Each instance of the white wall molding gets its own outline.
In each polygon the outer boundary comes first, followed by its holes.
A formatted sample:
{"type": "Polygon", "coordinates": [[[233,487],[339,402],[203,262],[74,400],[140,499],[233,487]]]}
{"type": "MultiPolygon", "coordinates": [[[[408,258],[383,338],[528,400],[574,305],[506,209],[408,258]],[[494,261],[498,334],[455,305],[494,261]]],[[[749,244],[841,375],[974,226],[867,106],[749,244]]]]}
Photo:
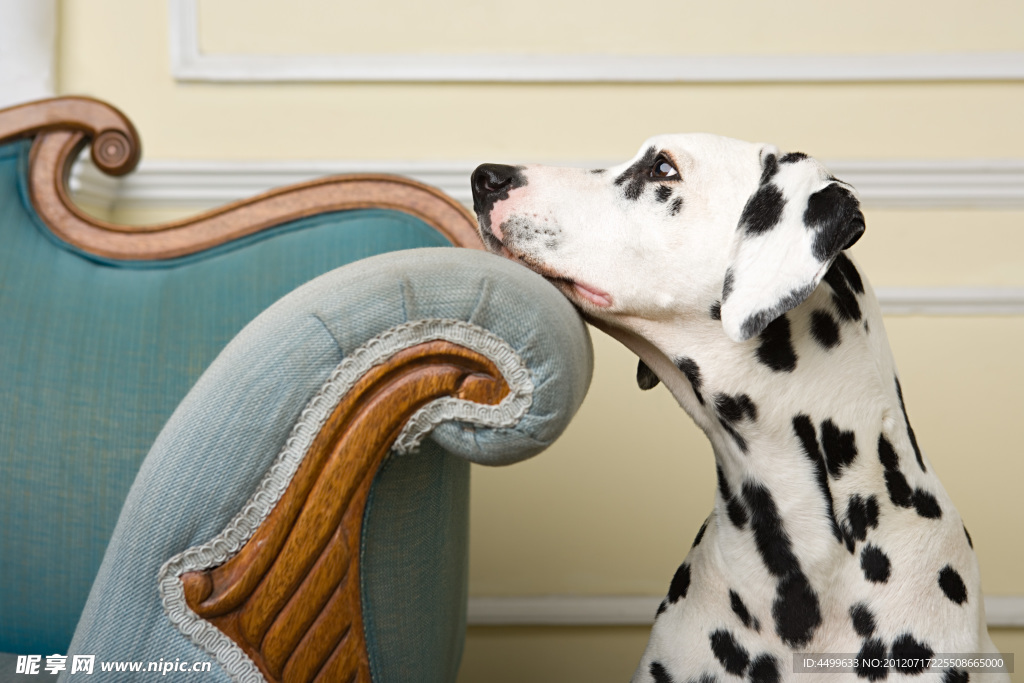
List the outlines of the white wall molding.
{"type": "MultiPolygon", "coordinates": [[[[115,179],[100,173],[86,157],[72,171],[71,188],[76,201],[109,211],[115,208],[148,209],[185,208],[198,211],[252,196],[268,189],[337,173],[391,173],[410,177],[438,188],[469,207],[472,202],[468,180],[475,162],[293,161],[257,162],[175,161],[143,161],[134,173],[115,179]]],[[[857,186],[866,207],[909,208],[970,208],[985,209],[1024,208],[1024,160],[995,161],[838,161],[827,164],[833,172],[857,186]]],[[[1024,315],[1024,287],[880,287],[875,290],[884,313],[891,315],[1024,315]]],[[[595,163],[574,165],[593,167],[605,164],[595,163]]]]}
{"type": "Polygon", "coordinates": [[[1024,315],[1024,288],[1016,287],[879,287],[874,290],[885,315],[963,316],[967,315],[990,316],[1013,315],[1024,315]]]}
{"type": "MultiPolygon", "coordinates": [[[[518,596],[514,597],[469,597],[468,624],[476,626],[553,626],[650,626],[663,596],[518,596]]],[[[1024,596],[985,596],[985,607],[988,626],[992,628],[1011,627],[1024,627],[1024,596]]]]}
{"type": "Polygon", "coordinates": [[[843,180],[854,185],[865,204],[870,207],[901,208],[1001,208],[1024,207],[1024,159],[980,160],[865,160],[825,162],[830,170],[843,180]]]}
{"type": "Polygon", "coordinates": [[[397,81],[402,82],[613,82],[630,83],[653,82],[870,82],[961,80],[1024,80],[1024,52],[935,54],[843,55],[618,56],[589,54],[567,55],[387,55],[285,56],[250,54],[204,54],[200,49],[197,0],[169,0],[172,75],[181,81],[247,82],[397,81]]]}
{"type": "MultiPolygon", "coordinates": [[[[256,161],[144,160],[135,172],[119,180],[104,176],[86,159],[73,171],[72,186],[81,200],[95,205],[158,206],[210,207],[249,196],[279,186],[337,173],[392,173],[408,176],[439,188],[464,204],[471,204],[469,177],[477,162],[467,161],[280,161],[264,162],[256,161]]],[[[856,187],[865,205],[870,208],[974,208],[979,209],[1024,208],[1024,159],[1001,160],[904,160],[833,161],[825,163],[835,174],[856,187]]],[[[607,166],[603,161],[561,164],[588,167],[607,166]]]]}

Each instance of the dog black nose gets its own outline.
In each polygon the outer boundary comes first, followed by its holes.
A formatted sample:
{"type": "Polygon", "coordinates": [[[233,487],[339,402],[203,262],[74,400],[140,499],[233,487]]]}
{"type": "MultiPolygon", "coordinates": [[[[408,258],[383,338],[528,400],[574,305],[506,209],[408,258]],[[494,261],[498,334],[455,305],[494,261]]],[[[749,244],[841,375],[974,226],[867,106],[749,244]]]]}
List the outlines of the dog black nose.
{"type": "Polygon", "coordinates": [[[516,180],[520,173],[519,169],[513,166],[498,164],[483,164],[476,168],[471,177],[471,182],[475,205],[483,205],[488,198],[519,185],[516,180]]]}

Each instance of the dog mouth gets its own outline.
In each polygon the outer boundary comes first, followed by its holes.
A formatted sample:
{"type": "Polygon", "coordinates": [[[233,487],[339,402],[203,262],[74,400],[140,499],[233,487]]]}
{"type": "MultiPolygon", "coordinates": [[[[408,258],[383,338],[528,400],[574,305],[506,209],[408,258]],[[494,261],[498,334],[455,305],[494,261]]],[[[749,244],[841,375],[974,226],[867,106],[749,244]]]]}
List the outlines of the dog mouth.
{"type": "Polygon", "coordinates": [[[608,308],[613,304],[610,295],[602,290],[581,283],[577,281],[561,278],[556,282],[550,278],[547,278],[559,287],[559,283],[564,287],[571,287],[573,293],[600,308],[608,308]]]}
{"type": "Polygon", "coordinates": [[[539,274],[561,291],[572,302],[577,303],[581,300],[587,302],[596,308],[609,308],[612,304],[611,296],[602,290],[570,278],[555,274],[529,265],[533,271],[539,274]]]}
{"type": "Polygon", "coordinates": [[[529,257],[515,252],[500,240],[490,235],[489,245],[494,253],[513,261],[521,264],[540,275],[557,288],[571,301],[577,305],[582,301],[598,308],[610,308],[613,302],[610,294],[594,286],[563,275],[529,257]]]}

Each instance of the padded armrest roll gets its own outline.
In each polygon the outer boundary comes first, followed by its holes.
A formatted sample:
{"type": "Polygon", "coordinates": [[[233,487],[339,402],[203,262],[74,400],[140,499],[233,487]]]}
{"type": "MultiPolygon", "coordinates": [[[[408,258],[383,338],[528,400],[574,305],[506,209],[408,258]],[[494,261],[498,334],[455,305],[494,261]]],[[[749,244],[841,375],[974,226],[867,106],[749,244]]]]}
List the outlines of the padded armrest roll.
{"type": "Polygon", "coordinates": [[[296,314],[292,297],[318,301],[312,311],[330,333],[345,356],[380,332],[403,323],[429,319],[464,321],[494,333],[517,353],[529,371],[533,386],[532,405],[515,426],[505,429],[467,429],[457,424],[440,424],[429,437],[449,451],[479,464],[508,465],[539,453],[561,434],[585,397],[591,378],[593,361],[592,348],[586,326],[570,303],[538,274],[504,259],[480,251],[441,249],[409,250],[365,259],[313,281],[267,310],[265,316],[275,315],[280,307],[296,314]],[[358,296],[338,295],[342,292],[358,292],[358,296]]]}
{"type": "MultiPolygon", "coordinates": [[[[253,321],[218,356],[168,421],[142,466],[128,496],[68,654],[95,654],[99,660],[214,661],[214,677],[202,673],[202,680],[225,679],[223,664],[239,657],[180,603],[181,591],[169,597],[165,588],[195,566],[197,556],[214,568],[239,551],[238,529],[252,536],[253,521],[242,518],[257,509],[265,519],[281,491],[266,493],[267,481],[303,438],[303,426],[319,410],[317,402],[348,368],[392,343],[396,337],[445,339],[481,350],[506,376],[511,394],[497,406],[505,411],[495,426],[458,418],[460,407],[415,415],[418,433],[403,431],[396,445],[449,459],[453,456],[488,465],[510,464],[541,452],[563,431],[585,397],[592,373],[592,348],[586,326],[566,299],[540,276],[504,259],[477,251],[439,248],[395,252],[362,260],[319,277],[282,298],[253,321]]],[[[438,583],[437,572],[450,573],[452,585],[409,594],[418,619],[450,605],[458,630],[464,626],[466,514],[409,521],[401,490],[407,481],[423,481],[423,458],[406,471],[396,466],[371,497],[381,517],[367,522],[369,531],[387,529],[385,544],[368,561],[363,596],[378,613],[368,624],[370,660],[394,648],[393,640],[415,641],[412,656],[375,664],[374,680],[395,680],[407,672],[378,676],[376,671],[419,672],[425,681],[453,677],[461,650],[461,632],[433,671],[423,655],[454,639],[451,626],[425,633],[415,619],[397,623],[387,612],[395,609],[394,588],[381,576],[392,561],[414,569],[398,581],[438,583]],[[428,556],[425,565],[415,558],[414,550],[428,556]]],[[[441,493],[423,499],[431,511],[441,502],[464,511],[468,479],[456,468],[442,464],[441,493]]],[[[234,669],[231,679],[249,680],[234,669]]],[[[251,655],[266,670],[262,654],[251,655]]]]}

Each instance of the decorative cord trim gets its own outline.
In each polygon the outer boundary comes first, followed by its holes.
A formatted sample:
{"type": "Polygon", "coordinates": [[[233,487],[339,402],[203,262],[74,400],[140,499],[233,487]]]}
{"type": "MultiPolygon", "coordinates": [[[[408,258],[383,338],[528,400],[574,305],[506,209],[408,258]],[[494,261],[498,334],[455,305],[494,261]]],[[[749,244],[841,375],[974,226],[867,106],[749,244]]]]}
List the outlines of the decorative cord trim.
{"type": "Polygon", "coordinates": [[[511,428],[525,415],[531,405],[534,386],[527,365],[509,344],[486,329],[464,321],[448,319],[427,319],[397,325],[369,340],[342,361],[319,391],[306,405],[283,448],[251,497],[221,533],[207,543],[191,547],[169,559],[159,570],[157,581],[163,607],[173,625],[192,642],[207,651],[235,683],[266,683],[261,671],[242,649],[212,624],[199,617],[187,605],[180,576],[191,571],[204,571],[223,564],[240,550],[268,516],[286,489],[326,420],[354,384],[372,368],[386,361],[401,350],[426,342],[442,340],[461,345],[485,356],[495,364],[510,387],[510,392],[497,406],[488,406],[450,397],[435,400],[414,413],[393,445],[395,452],[410,453],[441,422],[456,420],[493,428],[511,428]]]}
{"type": "Polygon", "coordinates": [[[393,445],[393,450],[403,454],[415,451],[426,436],[440,423],[450,421],[468,422],[489,428],[506,428],[514,426],[526,413],[532,403],[533,385],[528,368],[515,351],[503,340],[485,329],[462,321],[446,320],[423,320],[423,340],[408,345],[442,339],[466,347],[483,355],[494,363],[510,387],[510,393],[496,407],[450,397],[435,400],[420,409],[409,419],[393,445]]]}

